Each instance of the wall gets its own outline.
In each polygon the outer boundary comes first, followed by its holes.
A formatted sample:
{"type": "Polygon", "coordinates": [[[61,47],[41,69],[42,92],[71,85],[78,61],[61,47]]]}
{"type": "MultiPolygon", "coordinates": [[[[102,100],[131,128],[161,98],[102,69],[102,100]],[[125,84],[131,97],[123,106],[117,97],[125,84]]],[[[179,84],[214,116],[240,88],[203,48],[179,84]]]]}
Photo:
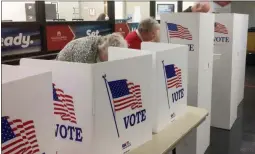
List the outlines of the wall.
{"type": "Polygon", "coordinates": [[[183,2],[183,11],[187,9],[191,6],[192,6],[197,2],[183,2]]]}
{"type": "Polygon", "coordinates": [[[146,18],[150,16],[150,3],[148,2],[126,2],[126,12],[125,17],[129,16],[127,15],[132,15],[135,20],[134,22],[140,21],[139,20],[139,18],[141,19],[140,20],[146,18]],[[135,7],[140,7],[140,11],[140,15],[139,15],[139,13],[136,13],[135,17],[134,15],[135,11],[135,7]],[[141,15],[141,16],[140,18],[139,16],[141,15]]]}
{"type": "Polygon", "coordinates": [[[80,2],[81,8],[80,6],[81,10],[81,17],[85,20],[89,21],[93,21],[96,20],[101,13],[104,13],[104,2],[80,2]],[[89,13],[89,9],[95,9],[95,16],[90,16],[89,13]]]}
{"type": "Polygon", "coordinates": [[[72,19],[72,18],[76,17],[72,14],[74,13],[73,7],[78,8],[79,8],[79,3],[74,1],[72,2],[58,2],[58,8],[59,18],[62,19],[66,19],[66,21],[71,21],[72,19]]]}
{"type": "Polygon", "coordinates": [[[125,5],[123,4],[126,2],[119,2],[115,1],[115,19],[124,19],[125,18],[124,15],[125,13],[124,12],[125,10],[124,9],[125,5]]]}
{"type": "MultiPolygon", "coordinates": [[[[19,21],[26,21],[26,19],[25,4],[26,2],[6,2],[2,2],[2,20],[6,20],[19,21]]],[[[35,3],[33,2],[28,2],[29,3],[35,3]]]]}
{"type": "Polygon", "coordinates": [[[232,13],[236,13],[249,14],[249,27],[255,27],[255,2],[249,1],[241,2],[237,1],[233,1],[231,4],[231,11],[232,13]]]}
{"type": "MultiPolygon", "coordinates": [[[[58,4],[58,8],[59,18],[62,19],[67,19],[65,20],[70,21],[74,18],[81,18],[85,20],[96,20],[99,15],[99,14],[104,13],[104,2],[77,2],[74,1],[70,2],[55,2],[58,4]],[[90,8],[94,8],[96,13],[94,17],[89,15],[89,10],[90,8]],[[74,9],[72,8],[76,8],[76,12],[79,14],[74,14],[74,9]]],[[[25,6],[26,3],[35,3],[33,2],[3,2],[2,5],[2,20],[24,21],[26,21],[26,17],[25,6]]],[[[49,4],[52,2],[45,2],[49,4]]]]}

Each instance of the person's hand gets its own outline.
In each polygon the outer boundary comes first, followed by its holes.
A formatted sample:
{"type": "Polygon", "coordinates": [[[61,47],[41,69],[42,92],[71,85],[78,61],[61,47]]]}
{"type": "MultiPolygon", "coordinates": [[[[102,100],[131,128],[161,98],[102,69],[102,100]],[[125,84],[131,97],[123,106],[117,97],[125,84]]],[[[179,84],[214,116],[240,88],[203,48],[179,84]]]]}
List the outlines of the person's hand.
{"type": "Polygon", "coordinates": [[[209,3],[198,3],[194,5],[194,7],[193,5],[191,9],[192,11],[193,12],[205,12],[205,13],[209,11],[210,10],[210,6],[209,3]]]}

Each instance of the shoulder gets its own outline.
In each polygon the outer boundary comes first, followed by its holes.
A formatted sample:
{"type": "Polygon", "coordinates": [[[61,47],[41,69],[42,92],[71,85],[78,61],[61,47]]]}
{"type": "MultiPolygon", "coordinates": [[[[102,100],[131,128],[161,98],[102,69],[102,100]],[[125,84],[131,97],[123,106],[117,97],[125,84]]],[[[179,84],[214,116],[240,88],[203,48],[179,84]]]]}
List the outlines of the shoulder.
{"type": "Polygon", "coordinates": [[[84,37],[76,39],[70,42],[62,49],[58,55],[57,59],[64,61],[81,62],[86,62],[90,57],[91,56],[93,57],[97,51],[94,46],[96,43],[100,38],[101,37],[93,36],[86,36],[88,37],[84,37]]]}
{"type": "Polygon", "coordinates": [[[136,40],[134,39],[139,39],[139,37],[136,32],[137,31],[134,31],[130,33],[126,36],[125,40],[126,39],[127,41],[136,40]]]}

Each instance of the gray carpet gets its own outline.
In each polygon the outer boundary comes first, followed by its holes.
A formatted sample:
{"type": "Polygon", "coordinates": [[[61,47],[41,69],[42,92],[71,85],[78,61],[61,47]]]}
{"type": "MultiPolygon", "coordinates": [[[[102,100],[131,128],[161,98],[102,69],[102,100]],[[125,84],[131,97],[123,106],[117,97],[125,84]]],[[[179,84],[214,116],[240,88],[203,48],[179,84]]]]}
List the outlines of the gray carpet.
{"type": "Polygon", "coordinates": [[[243,101],[238,108],[238,118],[235,122],[231,130],[229,131],[211,127],[211,144],[206,153],[207,154],[255,154],[255,66],[247,66],[246,71],[246,76],[244,100],[243,101]]]}

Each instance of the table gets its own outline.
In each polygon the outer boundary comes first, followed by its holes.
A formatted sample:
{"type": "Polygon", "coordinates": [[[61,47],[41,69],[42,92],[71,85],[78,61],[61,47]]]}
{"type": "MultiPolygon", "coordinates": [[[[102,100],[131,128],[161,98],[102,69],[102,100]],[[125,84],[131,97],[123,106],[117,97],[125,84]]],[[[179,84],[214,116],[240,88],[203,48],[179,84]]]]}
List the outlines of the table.
{"type": "Polygon", "coordinates": [[[188,106],[187,108],[187,112],[182,116],[181,116],[174,121],[168,126],[158,134],[154,134],[152,140],[133,150],[128,153],[129,154],[165,154],[169,151],[175,148],[179,141],[184,138],[187,134],[200,125],[205,119],[208,114],[207,110],[195,107],[188,106]]]}

